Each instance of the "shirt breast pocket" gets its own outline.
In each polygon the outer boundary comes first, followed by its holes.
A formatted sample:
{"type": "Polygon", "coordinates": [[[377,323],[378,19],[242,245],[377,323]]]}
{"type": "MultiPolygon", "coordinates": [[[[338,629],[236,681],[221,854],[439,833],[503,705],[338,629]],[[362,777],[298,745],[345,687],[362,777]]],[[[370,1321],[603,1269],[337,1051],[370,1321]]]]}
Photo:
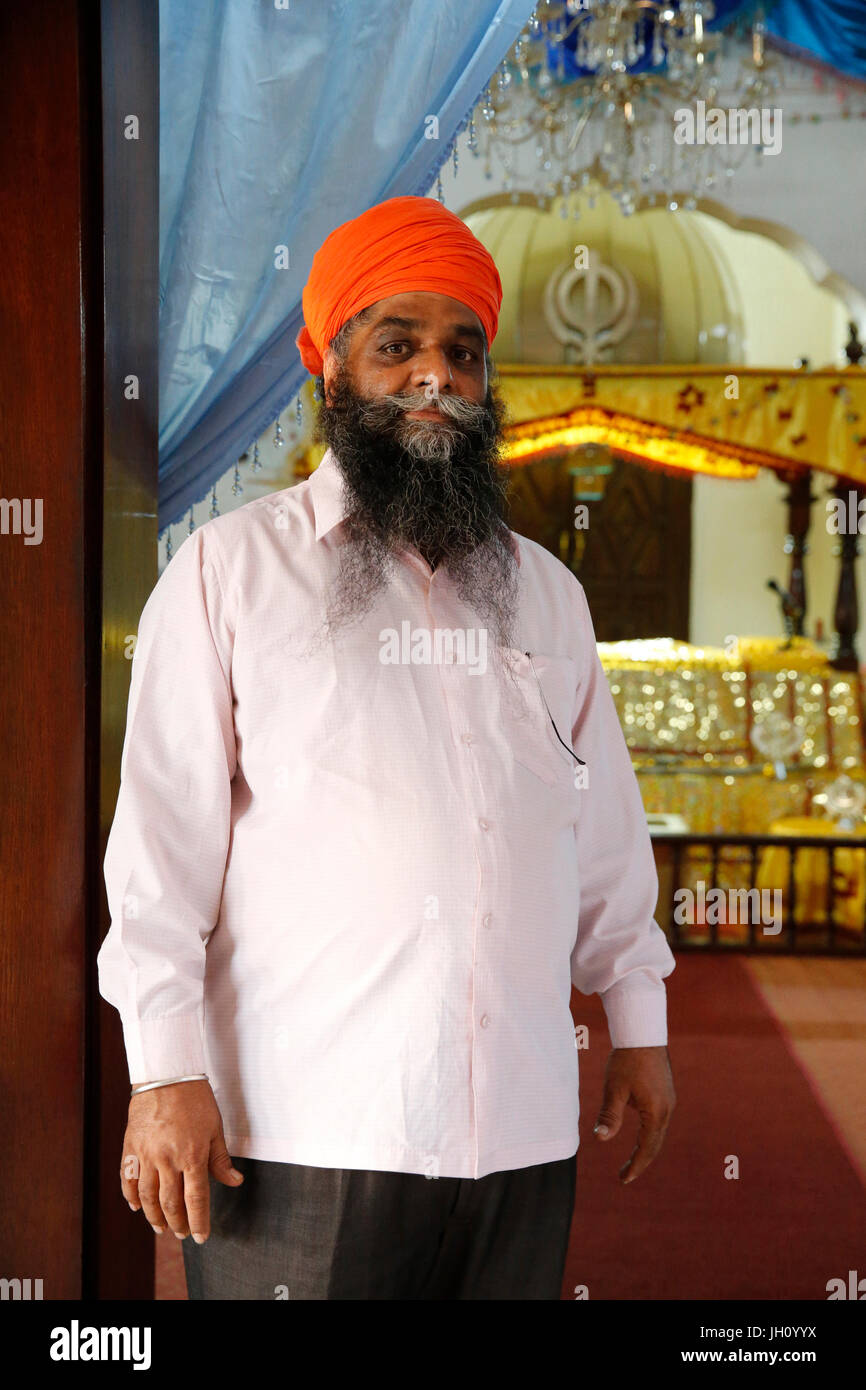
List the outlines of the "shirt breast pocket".
{"type": "Polygon", "coordinates": [[[506,730],[514,759],[551,787],[572,788],[578,761],[570,751],[571,720],[578,680],[577,663],[570,657],[532,653],[531,659],[523,652],[505,648],[504,655],[515,677],[516,691],[509,691],[504,701],[506,730]]]}

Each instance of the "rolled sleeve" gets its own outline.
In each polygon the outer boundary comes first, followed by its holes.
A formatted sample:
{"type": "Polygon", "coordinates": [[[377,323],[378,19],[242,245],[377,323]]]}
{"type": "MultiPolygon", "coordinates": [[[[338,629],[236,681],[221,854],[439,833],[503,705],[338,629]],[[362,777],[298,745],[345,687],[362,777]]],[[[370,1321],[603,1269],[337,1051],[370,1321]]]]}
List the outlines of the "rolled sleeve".
{"type": "Polygon", "coordinates": [[[576,834],[581,889],[578,933],[571,959],[572,982],[579,992],[601,996],[613,1047],[661,1046],[667,1043],[666,994],[664,980],[675,967],[673,954],[654,916],[658,893],[658,880],[644,806],[613,698],[596,647],[594,630],[584,589],[577,583],[581,678],[576,695],[572,740],[574,751],[585,761],[587,785],[583,787],[576,834]]]}
{"type": "Polygon", "coordinates": [[[186,539],[159,579],[142,612],[133,660],[119,792],[103,864],[111,924],[98,955],[99,992],[120,1011],[131,1081],[143,1081],[206,1071],[203,998],[206,942],[218,918],[231,826],[231,782],[237,766],[230,673],[233,631],[222,588],[213,528],[205,526],[186,539]]]}

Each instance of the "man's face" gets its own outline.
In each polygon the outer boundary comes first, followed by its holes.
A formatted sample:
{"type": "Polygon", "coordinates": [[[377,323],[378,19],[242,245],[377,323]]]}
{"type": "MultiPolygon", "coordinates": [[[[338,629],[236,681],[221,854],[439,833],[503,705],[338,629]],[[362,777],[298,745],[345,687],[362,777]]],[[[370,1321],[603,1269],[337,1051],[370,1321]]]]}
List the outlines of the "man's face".
{"type": "Polygon", "coordinates": [[[481,322],[471,309],[449,296],[419,291],[392,296],[375,303],[351,324],[345,349],[339,356],[329,346],[323,357],[324,398],[318,411],[319,434],[332,449],[342,475],[347,503],[337,600],[329,619],[331,628],[366,611],[389,578],[395,558],[409,546],[421,554],[433,568],[444,564],[460,596],[492,626],[492,640],[505,645],[516,594],[516,565],[505,525],[507,474],[500,457],[505,415],[505,405],[488,379],[485,337],[481,322]]]}
{"type": "MultiPolygon", "coordinates": [[[[476,313],[460,302],[442,294],[418,291],[391,296],[375,303],[370,318],[355,327],[350,341],[345,365],[359,394],[366,397],[423,393],[431,402],[422,411],[412,412],[407,418],[442,422],[442,412],[436,408],[436,396],[461,396],[479,405],[484,402],[488,388],[484,330],[476,313]]],[[[323,372],[327,403],[338,369],[330,349],[325,354],[323,372]]]]}

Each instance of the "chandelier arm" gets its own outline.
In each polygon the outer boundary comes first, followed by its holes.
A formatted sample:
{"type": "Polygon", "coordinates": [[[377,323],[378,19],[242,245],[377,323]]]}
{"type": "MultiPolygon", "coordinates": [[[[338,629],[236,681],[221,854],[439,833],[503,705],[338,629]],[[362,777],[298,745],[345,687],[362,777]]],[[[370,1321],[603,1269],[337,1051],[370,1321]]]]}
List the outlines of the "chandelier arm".
{"type": "Polygon", "coordinates": [[[569,141],[567,148],[567,153],[571,153],[575,150],[581,136],[595,108],[598,104],[600,97],[600,92],[595,92],[591,94],[587,107],[582,113],[574,132],[569,141]]]}

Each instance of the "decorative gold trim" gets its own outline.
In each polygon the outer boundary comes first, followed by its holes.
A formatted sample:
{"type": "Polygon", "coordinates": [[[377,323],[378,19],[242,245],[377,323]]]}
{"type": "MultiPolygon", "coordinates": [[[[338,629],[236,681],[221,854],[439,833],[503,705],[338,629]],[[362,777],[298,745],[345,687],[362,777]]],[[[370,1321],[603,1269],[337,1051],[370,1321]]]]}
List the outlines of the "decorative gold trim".
{"type": "Polygon", "coordinates": [[[620,456],[678,475],[704,473],[730,480],[753,480],[762,466],[777,471],[791,471],[792,461],[739,445],[730,445],[681,429],[674,430],[596,406],[580,406],[565,414],[522,423],[507,429],[504,458],[516,468],[559,453],[565,454],[587,443],[603,443],[620,456]]]}

